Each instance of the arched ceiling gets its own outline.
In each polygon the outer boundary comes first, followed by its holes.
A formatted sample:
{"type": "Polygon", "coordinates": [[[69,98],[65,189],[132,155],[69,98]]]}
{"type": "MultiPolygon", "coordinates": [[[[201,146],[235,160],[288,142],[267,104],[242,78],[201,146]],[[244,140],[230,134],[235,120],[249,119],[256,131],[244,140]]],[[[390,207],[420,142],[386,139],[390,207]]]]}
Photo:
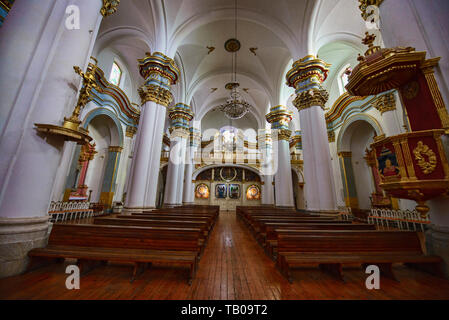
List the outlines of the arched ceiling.
{"type": "MultiPolygon", "coordinates": [[[[129,0],[121,2],[117,13],[104,19],[101,25],[94,52],[98,52],[108,46],[118,52],[127,64],[136,81],[142,81],[139,77],[136,59],[144,56],[146,52],[160,51],[173,58],[181,69],[180,82],[173,89],[176,101],[190,104],[194,110],[196,121],[200,120],[213,108],[227,99],[229,91],[224,88],[225,84],[231,81],[232,54],[224,50],[225,41],[234,37],[235,13],[233,0],[129,0]],[[215,47],[211,52],[207,47],[215,47]]],[[[286,104],[294,90],[285,87],[285,71],[290,67],[292,62],[310,53],[315,53],[324,45],[337,40],[356,43],[364,32],[357,1],[351,0],[237,0],[237,37],[241,44],[237,57],[237,80],[240,84],[240,91],[245,100],[253,106],[251,113],[256,119],[260,127],[264,127],[266,114],[271,105],[286,104]],[[251,52],[249,48],[258,48],[251,52]]]]}

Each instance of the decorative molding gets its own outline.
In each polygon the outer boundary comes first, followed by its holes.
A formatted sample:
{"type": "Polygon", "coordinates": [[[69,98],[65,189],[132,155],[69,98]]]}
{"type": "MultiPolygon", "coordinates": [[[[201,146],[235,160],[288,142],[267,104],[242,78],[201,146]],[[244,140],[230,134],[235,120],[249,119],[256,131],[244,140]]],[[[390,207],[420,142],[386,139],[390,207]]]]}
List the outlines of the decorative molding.
{"type": "Polygon", "coordinates": [[[126,129],[126,137],[133,138],[137,131],[137,127],[129,126],[127,126],[126,129]]]}
{"type": "Polygon", "coordinates": [[[435,154],[433,150],[423,143],[423,141],[419,141],[416,148],[413,151],[414,157],[415,155],[415,160],[425,175],[432,173],[435,169],[437,164],[437,159],[435,154]],[[427,157],[427,162],[426,160],[427,157]]]}
{"type": "Polygon", "coordinates": [[[115,13],[117,10],[120,3],[120,0],[103,0],[103,5],[100,11],[100,12],[104,18],[111,15],[115,13]]]}
{"type": "Polygon", "coordinates": [[[395,97],[393,92],[390,92],[377,98],[373,103],[374,108],[375,108],[382,114],[389,111],[394,111],[396,108],[396,104],[395,97]]]}
{"type": "Polygon", "coordinates": [[[329,97],[328,92],[324,88],[320,87],[320,89],[312,89],[308,91],[304,91],[297,95],[292,104],[300,111],[309,108],[313,106],[320,106],[324,111],[325,105],[329,97]]]}
{"type": "Polygon", "coordinates": [[[331,142],[335,142],[335,132],[332,130],[328,131],[327,132],[328,136],[328,140],[331,144],[331,142]]]}
{"type": "Polygon", "coordinates": [[[115,152],[119,153],[123,151],[123,147],[119,146],[109,146],[108,149],[109,152],[115,152]]]}
{"type": "Polygon", "coordinates": [[[358,0],[359,2],[359,10],[360,8],[362,18],[366,21],[369,16],[374,13],[372,11],[368,12],[367,11],[368,7],[371,6],[375,6],[379,7],[383,2],[385,0],[358,0]]]}
{"type": "Polygon", "coordinates": [[[151,84],[149,85],[144,85],[138,89],[139,97],[140,95],[142,105],[147,102],[152,101],[158,104],[163,106],[168,107],[173,100],[173,96],[170,91],[157,85],[151,84]]]}

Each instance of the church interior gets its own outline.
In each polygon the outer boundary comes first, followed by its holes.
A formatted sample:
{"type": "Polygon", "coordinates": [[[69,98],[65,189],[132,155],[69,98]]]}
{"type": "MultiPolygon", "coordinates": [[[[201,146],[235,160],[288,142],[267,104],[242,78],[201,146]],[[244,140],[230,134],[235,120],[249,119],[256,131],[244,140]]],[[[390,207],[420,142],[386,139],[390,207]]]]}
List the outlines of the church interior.
{"type": "Polygon", "coordinates": [[[0,299],[177,300],[293,300],[364,299],[368,300],[449,299],[449,36],[449,1],[443,0],[41,0],[0,0],[0,299]]]}

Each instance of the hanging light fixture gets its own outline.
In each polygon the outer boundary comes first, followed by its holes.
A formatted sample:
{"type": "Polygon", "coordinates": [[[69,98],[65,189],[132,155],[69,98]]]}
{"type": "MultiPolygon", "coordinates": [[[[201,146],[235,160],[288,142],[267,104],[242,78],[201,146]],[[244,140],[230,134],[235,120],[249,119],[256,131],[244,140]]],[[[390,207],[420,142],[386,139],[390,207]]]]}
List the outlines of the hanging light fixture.
{"type": "Polygon", "coordinates": [[[239,85],[237,81],[237,52],[240,48],[240,43],[237,39],[237,0],[235,0],[235,33],[234,38],[230,39],[226,41],[224,46],[226,51],[233,53],[232,66],[232,78],[230,83],[226,84],[225,88],[231,91],[230,96],[224,104],[218,106],[219,110],[225,113],[226,117],[232,120],[239,119],[246,115],[250,111],[251,105],[244,100],[240,94],[238,89],[239,85]]]}

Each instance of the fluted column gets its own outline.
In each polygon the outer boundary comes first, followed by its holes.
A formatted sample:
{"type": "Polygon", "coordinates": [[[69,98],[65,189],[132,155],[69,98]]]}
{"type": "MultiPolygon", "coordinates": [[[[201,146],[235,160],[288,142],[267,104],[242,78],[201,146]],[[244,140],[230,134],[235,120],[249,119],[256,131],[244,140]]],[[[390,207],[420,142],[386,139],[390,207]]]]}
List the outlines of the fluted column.
{"type": "Polygon", "coordinates": [[[333,179],[331,159],[328,138],[325,118],[324,107],[328,97],[327,91],[321,86],[322,82],[326,79],[330,66],[323,61],[312,56],[308,56],[293,63],[292,68],[286,75],[288,85],[296,89],[296,97],[293,103],[298,110],[299,114],[302,136],[305,189],[307,205],[307,210],[326,211],[336,211],[336,199],[333,179]]]}
{"type": "Polygon", "coordinates": [[[187,141],[190,135],[189,126],[189,122],[192,120],[193,116],[190,106],[182,103],[178,103],[173,107],[169,109],[169,116],[172,122],[170,140],[170,154],[167,171],[167,177],[165,186],[164,201],[164,206],[173,206],[182,205],[182,198],[183,194],[185,165],[187,141]]]}
{"type": "Polygon", "coordinates": [[[283,106],[279,105],[271,108],[269,113],[266,116],[267,121],[271,124],[273,144],[274,156],[277,156],[277,166],[273,167],[275,178],[275,202],[277,207],[294,207],[294,202],[292,181],[291,164],[290,156],[289,139],[291,135],[291,130],[288,129],[288,124],[292,118],[292,113],[283,106]]]}
{"type": "Polygon", "coordinates": [[[174,60],[159,52],[154,52],[153,54],[147,53],[146,57],[139,60],[139,65],[140,73],[145,80],[144,84],[139,90],[142,102],[141,112],[135,146],[134,157],[131,170],[132,174],[124,210],[126,212],[140,210],[147,208],[155,208],[156,200],[157,187],[160,165],[160,157],[162,145],[163,132],[166,113],[166,109],[173,99],[170,89],[171,85],[175,84],[179,77],[179,70],[176,66],[174,60]]]}
{"type": "Polygon", "coordinates": [[[194,204],[194,184],[192,180],[193,173],[194,169],[194,160],[195,154],[201,142],[200,134],[199,130],[193,127],[189,127],[189,145],[186,154],[187,159],[185,167],[184,183],[183,198],[183,204],[194,204]]]}
{"type": "Polygon", "coordinates": [[[88,62],[102,17],[101,10],[104,2],[100,0],[91,1],[44,0],[40,1],[16,1],[0,30],[0,62],[1,78],[0,95],[2,99],[2,106],[0,110],[0,189],[0,259],[2,263],[0,270],[0,276],[15,274],[25,270],[28,250],[45,244],[47,233],[48,208],[63,147],[64,141],[57,137],[46,137],[37,133],[34,127],[34,123],[44,123],[60,125],[64,117],[70,114],[76,102],[76,91],[71,88],[80,84],[79,76],[73,71],[73,66],[79,66],[84,70],[88,62]],[[66,12],[68,5],[77,5],[81,14],[80,29],[68,29],[65,23],[69,16],[66,12]]]}

